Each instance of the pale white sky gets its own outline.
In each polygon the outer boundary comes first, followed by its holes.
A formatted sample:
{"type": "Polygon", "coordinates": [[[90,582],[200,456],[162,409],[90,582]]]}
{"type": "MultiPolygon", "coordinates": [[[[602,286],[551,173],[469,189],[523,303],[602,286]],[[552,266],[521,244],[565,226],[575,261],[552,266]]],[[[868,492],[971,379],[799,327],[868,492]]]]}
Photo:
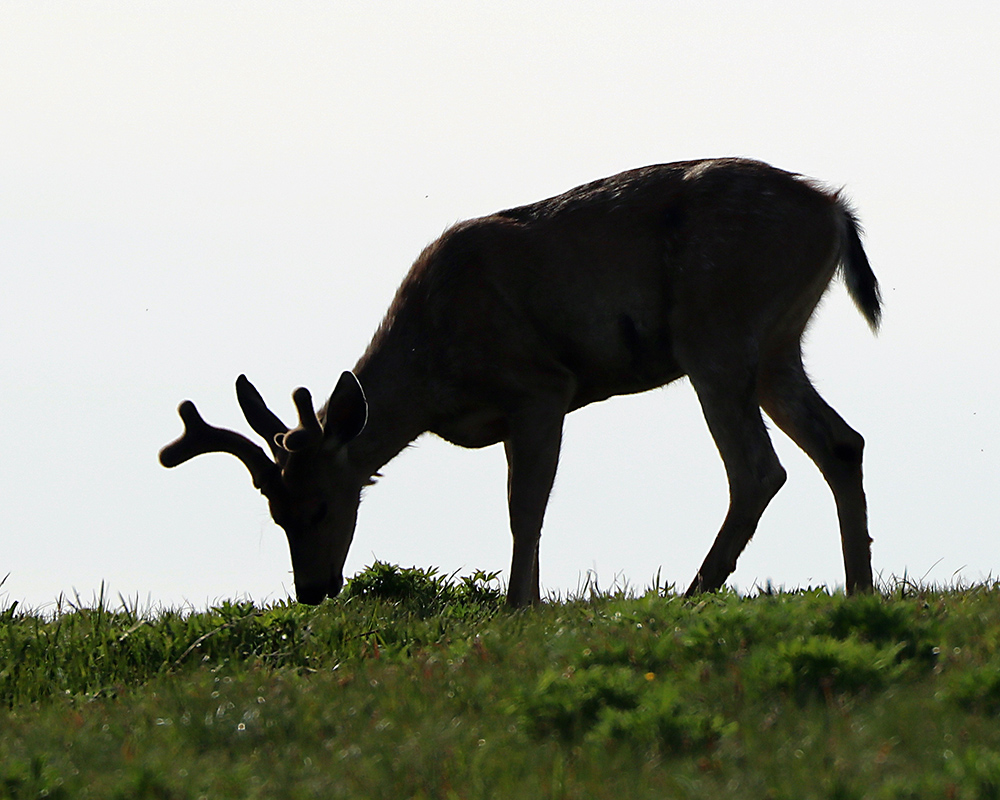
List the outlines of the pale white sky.
{"type": "MultiPolygon", "coordinates": [[[[75,591],[88,600],[99,588],[163,605],[204,605],[226,597],[280,598],[292,589],[287,545],[241,466],[229,456],[205,456],[170,472],[157,465],[157,450],[181,431],[175,405],[191,397],[211,422],[246,431],[232,385],[245,371],[280,415],[291,417],[290,391],[303,383],[322,396],[362,352],[407,268],[423,246],[454,221],[535,200],[632,166],[706,156],[747,155],[847,188],[867,231],[866,247],[886,298],[884,332],[874,339],[838,284],[829,294],[807,339],[807,364],[821,392],[867,440],[866,476],[876,572],[942,581],[1000,576],[1000,408],[997,229],[1000,176],[1000,12],[993,3],[531,3],[3,3],[0,8],[0,417],[5,448],[0,465],[0,605],[16,600],[38,607],[75,591]]],[[[542,583],[547,590],[572,591],[592,568],[603,586],[618,578],[642,589],[655,573],[686,588],[716,534],[727,504],[726,477],[689,384],[680,382],[664,390],[598,404],[571,415],[542,543],[542,583]]],[[[363,502],[348,575],[376,558],[452,570],[508,570],[510,554],[502,448],[468,452],[427,436],[395,460],[363,502]]],[[[778,431],[773,434],[790,479],[767,512],[734,577],[736,586],[842,584],[843,571],[832,498],[814,466],[778,431]]]]}

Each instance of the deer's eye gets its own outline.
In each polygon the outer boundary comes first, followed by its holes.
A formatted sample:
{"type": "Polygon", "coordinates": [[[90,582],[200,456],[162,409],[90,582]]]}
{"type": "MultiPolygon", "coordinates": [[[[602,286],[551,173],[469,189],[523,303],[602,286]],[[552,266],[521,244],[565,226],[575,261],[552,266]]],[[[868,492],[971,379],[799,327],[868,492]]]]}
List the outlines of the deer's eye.
{"type": "Polygon", "coordinates": [[[310,520],[310,525],[314,526],[320,523],[325,518],[328,508],[326,501],[322,501],[318,505],[310,520]]]}

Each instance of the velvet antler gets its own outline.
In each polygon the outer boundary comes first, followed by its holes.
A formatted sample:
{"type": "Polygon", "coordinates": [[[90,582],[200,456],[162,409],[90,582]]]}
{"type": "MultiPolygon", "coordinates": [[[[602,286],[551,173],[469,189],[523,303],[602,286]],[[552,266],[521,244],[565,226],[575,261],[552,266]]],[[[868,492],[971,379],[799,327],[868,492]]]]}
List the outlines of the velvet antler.
{"type": "Polygon", "coordinates": [[[277,464],[268,457],[262,448],[237,432],[212,426],[205,422],[192,401],[184,401],[177,409],[186,429],[179,438],[162,448],[159,455],[160,463],[167,468],[174,467],[198,455],[213,452],[228,453],[237,457],[248,468],[255,486],[267,495],[280,477],[280,470],[277,464]]]}

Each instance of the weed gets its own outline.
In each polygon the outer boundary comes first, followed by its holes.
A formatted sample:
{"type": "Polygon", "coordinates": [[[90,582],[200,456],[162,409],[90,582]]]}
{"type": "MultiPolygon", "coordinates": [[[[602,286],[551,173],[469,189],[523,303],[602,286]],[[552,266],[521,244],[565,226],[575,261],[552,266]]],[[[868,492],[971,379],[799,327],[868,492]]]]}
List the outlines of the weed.
{"type": "Polygon", "coordinates": [[[830,698],[832,694],[864,690],[871,691],[880,690],[900,674],[897,662],[899,647],[879,648],[869,643],[850,638],[843,640],[822,636],[816,636],[779,643],[773,650],[763,654],[757,667],[767,676],[766,681],[775,687],[791,690],[802,701],[811,696],[830,698]]]}
{"type": "Polygon", "coordinates": [[[898,652],[899,659],[915,659],[925,665],[932,666],[935,662],[940,643],[937,622],[930,617],[926,604],[917,601],[907,602],[889,602],[877,594],[857,597],[841,597],[835,602],[830,610],[816,625],[817,633],[826,633],[835,638],[843,640],[853,636],[881,647],[900,645],[898,652]]]}
{"type": "Polygon", "coordinates": [[[637,707],[630,709],[610,709],[602,715],[588,736],[591,741],[601,744],[625,744],[644,750],[652,750],[663,754],[702,749],[737,729],[736,723],[727,723],[721,715],[691,707],[683,701],[677,686],[661,682],[646,693],[637,707]]]}
{"type": "Polygon", "coordinates": [[[994,715],[1000,713],[1000,659],[981,666],[971,667],[968,671],[958,672],[951,680],[951,684],[947,693],[951,699],[965,709],[979,713],[994,715]]]}
{"type": "Polygon", "coordinates": [[[565,741],[577,740],[592,729],[607,711],[633,710],[638,707],[643,693],[642,679],[629,668],[598,666],[578,670],[550,671],[541,676],[533,690],[524,698],[523,713],[529,730],[537,736],[557,735],[565,741]]]}
{"type": "Polygon", "coordinates": [[[397,565],[377,561],[349,580],[344,591],[346,598],[360,598],[398,603],[422,615],[438,614],[447,609],[454,611],[460,608],[467,610],[469,606],[496,609],[504,597],[497,580],[498,574],[478,571],[469,576],[464,576],[456,583],[453,576],[440,576],[435,568],[402,568],[397,565]]]}

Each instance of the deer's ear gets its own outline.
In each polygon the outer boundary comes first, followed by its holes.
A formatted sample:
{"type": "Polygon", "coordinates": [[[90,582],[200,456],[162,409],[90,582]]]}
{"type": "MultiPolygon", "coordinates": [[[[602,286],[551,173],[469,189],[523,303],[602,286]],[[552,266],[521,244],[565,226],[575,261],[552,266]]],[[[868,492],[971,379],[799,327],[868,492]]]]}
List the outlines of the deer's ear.
{"type": "Polygon", "coordinates": [[[341,376],[328,402],[324,428],[324,447],[329,448],[340,447],[355,438],[364,427],[367,420],[368,407],[363,391],[356,377],[350,371],[345,371],[341,376]]]}

